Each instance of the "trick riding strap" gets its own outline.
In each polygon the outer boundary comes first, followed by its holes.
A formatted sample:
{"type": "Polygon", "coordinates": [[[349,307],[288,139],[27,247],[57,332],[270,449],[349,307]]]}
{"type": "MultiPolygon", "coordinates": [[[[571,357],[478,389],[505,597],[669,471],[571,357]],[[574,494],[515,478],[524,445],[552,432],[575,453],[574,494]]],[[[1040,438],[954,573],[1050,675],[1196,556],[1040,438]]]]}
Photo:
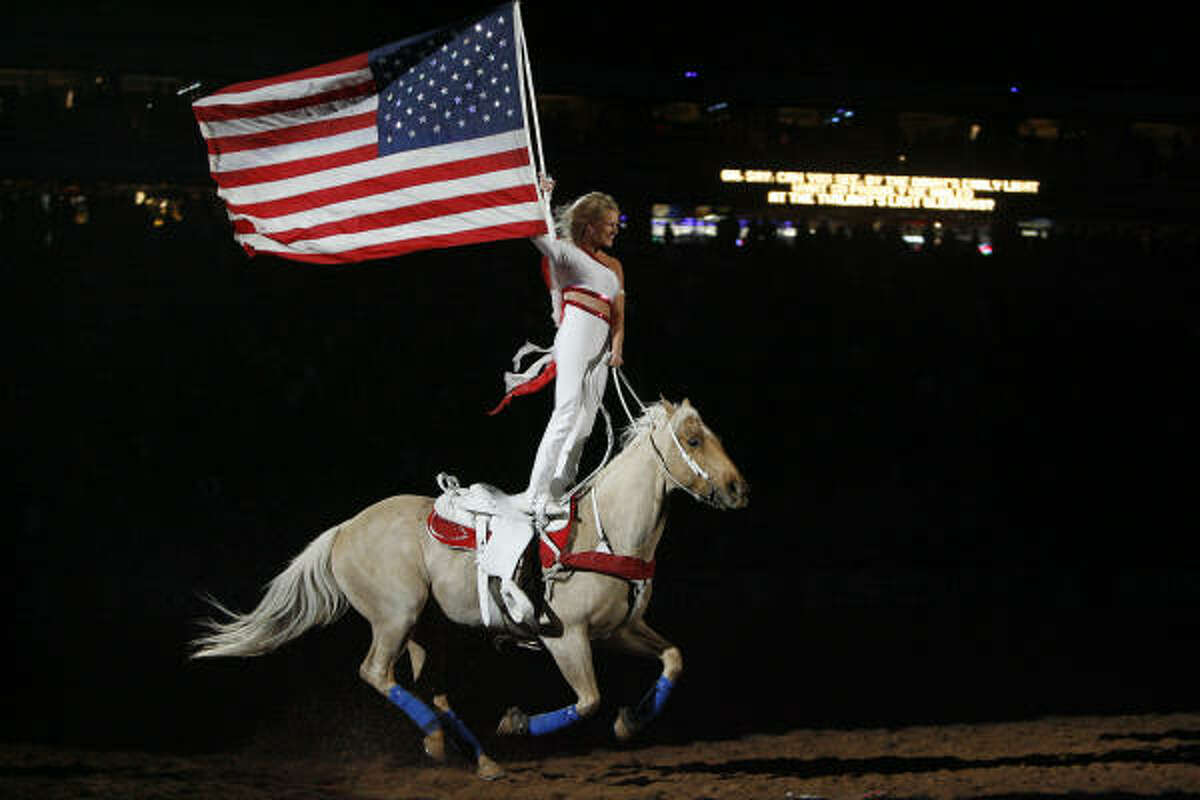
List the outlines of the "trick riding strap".
{"type": "Polygon", "coordinates": [[[558,562],[564,570],[591,571],[625,579],[631,582],[640,582],[652,579],[655,573],[655,561],[614,554],[603,528],[599,513],[597,497],[597,485],[593,484],[590,488],[594,517],[598,540],[597,548],[592,551],[559,553],[558,562]]]}
{"type": "Polygon", "coordinates": [[[552,592],[553,580],[565,580],[563,572],[585,571],[603,574],[624,579],[629,584],[629,608],[625,620],[633,618],[644,607],[648,597],[647,590],[655,573],[656,561],[614,554],[603,528],[598,507],[598,483],[593,483],[590,488],[594,518],[598,539],[597,547],[592,551],[560,553],[556,564],[546,571],[547,591],[552,592]]]}

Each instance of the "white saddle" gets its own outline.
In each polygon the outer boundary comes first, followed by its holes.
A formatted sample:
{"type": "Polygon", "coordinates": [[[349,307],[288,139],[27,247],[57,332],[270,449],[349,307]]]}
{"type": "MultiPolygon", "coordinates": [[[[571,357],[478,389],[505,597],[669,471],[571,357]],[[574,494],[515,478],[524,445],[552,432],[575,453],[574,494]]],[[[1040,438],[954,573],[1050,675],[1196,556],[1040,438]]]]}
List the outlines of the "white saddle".
{"type": "Polygon", "coordinates": [[[443,493],[435,500],[435,511],[443,518],[461,525],[475,527],[476,517],[481,514],[491,517],[500,517],[521,519],[528,523],[530,515],[527,503],[522,495],[510,495],[489,484],[477,483],[463,489],[456,477],[440,472],[437,477],[437,482],[443,493]]]}
{"type": "MultiPolygon", "coordinates": [[[[501,593],[510,614],[517,622],[530,621],[534,612],[533,605],[513,581],[520,560],[536,531],[526,500],[522,495],[510,495],[489,484],[477,483],[463,489],[455,476],[439,473],[437,482],[443,493],[435,499],[434,510],[438,516],[456,524],[472,528],[476,534],[477,585],[482,618],[486,627],[503,627],[501,616],[488,589],[488,578],[494,576],[501,580],[501,593]]],[[[566,525],[570,520],[565,516],[554,519],[548,530],[566,525]]]]}

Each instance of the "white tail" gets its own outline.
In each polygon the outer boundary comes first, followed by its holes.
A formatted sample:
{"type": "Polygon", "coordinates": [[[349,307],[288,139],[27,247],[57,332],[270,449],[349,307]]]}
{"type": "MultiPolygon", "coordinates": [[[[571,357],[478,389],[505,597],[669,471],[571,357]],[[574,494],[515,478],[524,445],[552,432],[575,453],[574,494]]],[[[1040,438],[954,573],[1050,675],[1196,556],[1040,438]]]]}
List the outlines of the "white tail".
{"type": "Polygon", "coordinates": [[[315,539],[292,561],[288,567],[271,581],[262,600],[254,610],[246,614],[231,612],[212,597],[205,599],[230,619],[224,622],[209,620],[202,624],[211,632],[191,642],[196,649],[191,658],[238,656],[256,656],[270,652],[315,626],[328,624],[338,619],[347,609],[346,599],[336,580],[331,567],[332,546],[340,526],[327,531],[315,539]]]}

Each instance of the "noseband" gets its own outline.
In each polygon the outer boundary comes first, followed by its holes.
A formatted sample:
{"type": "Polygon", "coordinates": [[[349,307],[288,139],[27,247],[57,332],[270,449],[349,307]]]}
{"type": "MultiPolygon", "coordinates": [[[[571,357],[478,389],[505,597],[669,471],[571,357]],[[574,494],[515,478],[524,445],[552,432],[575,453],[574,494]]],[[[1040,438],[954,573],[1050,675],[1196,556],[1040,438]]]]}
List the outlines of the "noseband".
{"type": "Polygon", "coordinates": [[[707,482],[708,486],[708,493],[703,495],[680,481],[674,476],[656,442],[654,436],[655,429],[652,429],[648,438],[662,470],[671,483],[685,491],[698,501],[715,508],[720,508],[716,501],[717,487],[708,472],[688,454],[677,436],[672,420],[668,417],[666,427],[680,457],[696,476],[707,482]]]}

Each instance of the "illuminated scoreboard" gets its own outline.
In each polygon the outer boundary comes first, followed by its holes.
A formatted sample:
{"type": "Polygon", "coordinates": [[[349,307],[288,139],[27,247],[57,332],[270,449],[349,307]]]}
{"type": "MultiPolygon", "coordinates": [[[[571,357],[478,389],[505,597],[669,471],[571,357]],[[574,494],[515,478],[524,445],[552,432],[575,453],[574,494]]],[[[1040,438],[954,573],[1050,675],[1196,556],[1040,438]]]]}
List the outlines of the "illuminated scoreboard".
{"type": "Polygon", "coordinates": [[[719,180],[729,184],[756,184],[766,187],[766,202],[771,205],[816,206],[982,212],[992,212],[996,205],[995,194],[1037,194],[1040,182],[1033,180],[936,177],[903,175],[741,169],[722,169],[719,180]]]}

